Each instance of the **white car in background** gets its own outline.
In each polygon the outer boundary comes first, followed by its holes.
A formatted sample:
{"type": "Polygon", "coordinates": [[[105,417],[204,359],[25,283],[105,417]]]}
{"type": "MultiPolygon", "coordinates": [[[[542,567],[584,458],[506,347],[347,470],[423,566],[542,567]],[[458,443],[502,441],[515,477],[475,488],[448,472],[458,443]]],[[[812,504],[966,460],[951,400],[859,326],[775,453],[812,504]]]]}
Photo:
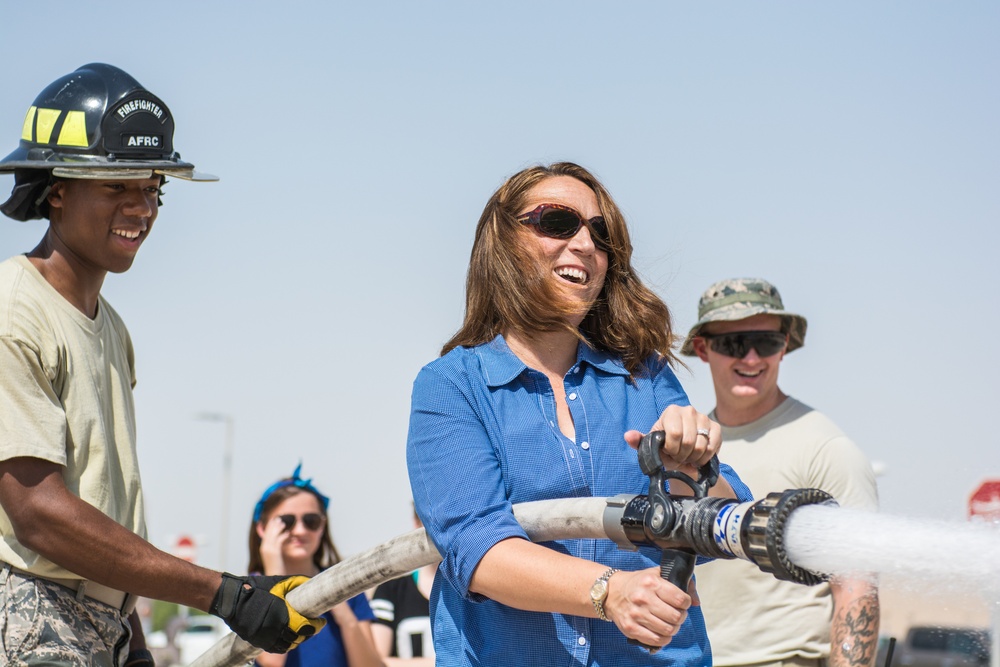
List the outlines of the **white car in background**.
{"type": "Polygon", "coordinates": [[[171,648],[168,633],[161,631],[153,632],[147,638],[147,647],[155,654],[157,665],[188,665],[203,654],[223,637],[231,631],[222,619],[211,615],[191,615],[186,617],[177,619],[179,628],[171,628],[173,636],[173,644],[171,648]]]}

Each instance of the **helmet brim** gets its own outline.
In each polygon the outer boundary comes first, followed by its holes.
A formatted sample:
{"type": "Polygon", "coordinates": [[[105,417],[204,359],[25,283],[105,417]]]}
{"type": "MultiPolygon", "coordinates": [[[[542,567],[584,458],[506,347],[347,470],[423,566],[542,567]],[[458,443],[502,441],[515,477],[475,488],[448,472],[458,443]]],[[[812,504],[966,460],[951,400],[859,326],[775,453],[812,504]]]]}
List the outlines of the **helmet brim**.
{"type": "Polygon", "coordinates": [[[128,180],[149,179],[155,174],[191,181],[208,182],[218,181],[220,177],[195,171],[193,168],[184,168],[173,166],[169,168],[139,168],[130,166],[117,168],[75,168],[53,167],[52,172],[53,176],[72,179],[115,180],[119,179],[128,180]]]}
{"type": "Polygon", "coordinates": [[[110,160],[100,157],[72,155],[50,152],[45,159],[30,159],[29,151],[20,146],[0,162],[0,173],[12,173],[18,169],[51,170],[54,176],[64,178],[101,180],[150,178],[153,173],[189,181],[212,182],[220,180],[217,176],[196,171],[193,164],[178,160],[110,160]]]}

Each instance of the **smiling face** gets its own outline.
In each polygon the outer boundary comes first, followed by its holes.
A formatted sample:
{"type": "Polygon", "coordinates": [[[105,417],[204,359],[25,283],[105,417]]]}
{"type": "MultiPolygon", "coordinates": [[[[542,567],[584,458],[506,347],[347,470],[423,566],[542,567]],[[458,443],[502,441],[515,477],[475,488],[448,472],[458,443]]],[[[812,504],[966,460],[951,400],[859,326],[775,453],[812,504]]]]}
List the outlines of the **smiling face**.
{"type": "MultiPolygon", "coordinates": [[[[583,225],[575,235],[568,239],[549,238],[540,233],[535,225],[523,225],[527,246],[534,251],[534,256],[552,276],[568,300],[579,304],[577,325],[599,296],[603,287],[608,265],[607,252],[596,248],[589,227],[583,225]]],[[[524,204],[517,214],[524,214],[543,204],[557,204],[571,208],[586,220],[602,215],[596,197],[592,190],[579,180],[565,175],[544,179],[528,191],[524,204]]]]}
{"type": "Polygon", "coordinates": [[[59,180],[53,185],[48,196],[50,208],[50,238],[53,246],[79,273],[103,277],[107,272],[122,273],[130,268],[141,245],[149,234],[158,212],[158,197],[161,180],[158,176],[149,179],[96,180],[76,179],[59,180]]]}
{"type": "MultiPolygon", "coordinates": [[[[762,357],[752,347],[740,360],[713,351],[706,339],[699,336],[693,340],[694,350],[698,357],[709,364],[717,401],[717,415],[723,424],[729,426],[741,425],[760,418],[779,405],[785,396],[778,387],[779,365],[785,354],[785,348],[773,355],[762,357]]],[[[711,322],[705,325],[703,333],[712,335],[749,331],[781,331],[781,318],[775,315],[760,314],[741,320],[729,322],[711,322]]]]}

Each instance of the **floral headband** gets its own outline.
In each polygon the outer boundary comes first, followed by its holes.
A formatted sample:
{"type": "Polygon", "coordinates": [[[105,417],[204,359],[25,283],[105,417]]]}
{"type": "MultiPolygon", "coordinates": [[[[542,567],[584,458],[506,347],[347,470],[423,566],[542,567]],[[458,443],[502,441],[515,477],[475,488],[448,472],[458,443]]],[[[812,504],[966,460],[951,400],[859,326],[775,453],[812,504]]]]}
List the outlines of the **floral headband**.
{"type": "Polygon", "coordinates": [[[289,486],[294,486],[310,492],[317,496],[321,503],[324,511],[328,509],[329,498],[320,493],[313,485],[311,479],[302,479],[300,475],[302,463],[300,462],[292,474],[291,478],[279,480],[266,489],[257,503],[255,507],[253,518],[254,523],[259,522],[266,501],[277,489],[289,486]]]}

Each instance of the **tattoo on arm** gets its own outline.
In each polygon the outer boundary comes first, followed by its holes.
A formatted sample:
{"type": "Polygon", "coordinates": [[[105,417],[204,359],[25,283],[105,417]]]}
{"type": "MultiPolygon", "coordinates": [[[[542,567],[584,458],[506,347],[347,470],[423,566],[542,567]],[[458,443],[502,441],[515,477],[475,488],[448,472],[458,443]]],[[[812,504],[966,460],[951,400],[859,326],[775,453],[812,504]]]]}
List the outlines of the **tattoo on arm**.
{"type": "Polygon", "coordinates": [[[831,664],[835,667],[872,667],[876,655],[879,629],[879,605],[877,593],[873,591],[865,596],[854,599],[843,609],[835,609],[831,632],[831,664]]]}

